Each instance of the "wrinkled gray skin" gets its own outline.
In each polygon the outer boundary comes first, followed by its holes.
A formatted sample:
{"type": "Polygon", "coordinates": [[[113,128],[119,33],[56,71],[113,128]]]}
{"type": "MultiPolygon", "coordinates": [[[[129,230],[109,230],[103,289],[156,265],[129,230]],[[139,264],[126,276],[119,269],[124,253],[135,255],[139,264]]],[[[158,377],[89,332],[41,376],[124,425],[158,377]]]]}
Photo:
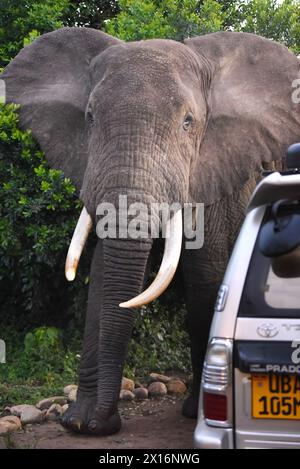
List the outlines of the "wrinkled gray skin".
{"type": "MultiPolygon", "coordinates": [[[[157,202],[205,202],[205,244],[203,250],[182,251],[180,266],[182,270],[192,348],[194,382],[191,394],[184,404],[183,412],[187,416],[196,417],[201,368],[215,296],[250,194],[262,166],[280,165],[288,145],[300,140],[300,106],[292,103],[292,81],[300,76],[299,60],[281,45],[250,34],[234,33],[218,33],[186,40],[184,44],[166,40],[151,40],[126,44],[103,33],[92,29],[65,28],[43,36],[21,51],[2,74],[7,86],[7,100],[21,104],[20,114],[22,127],[32,129],[51,165],[64,171],[75,183],[81,199],[94,220],[97,203],[104,201],[114,202],[119,194],[127,194],[130,201],[157,202]],[[188,115],[192,121],[190,127],[182,126],[188,115]]],[[[83,351],[79,373],[78,399],[63,416],[63,425],[71,430],[102,435],[117,432],[121,425],[117,405],[124,362],[136,311],[119,309],[118,304],[138,294],[143,287],[146,267],[152,246],[152,239],[140,241],[107,239],[98,243],[93,256],[83,351]]]]}

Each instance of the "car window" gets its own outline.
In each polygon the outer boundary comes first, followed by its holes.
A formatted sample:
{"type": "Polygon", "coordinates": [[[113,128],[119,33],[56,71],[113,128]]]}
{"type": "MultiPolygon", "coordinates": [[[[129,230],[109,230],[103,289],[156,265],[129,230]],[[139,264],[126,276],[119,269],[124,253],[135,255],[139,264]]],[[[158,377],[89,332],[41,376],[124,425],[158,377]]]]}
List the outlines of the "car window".
{"type": "Polygon", "coordinates": [[[265,300],[268,305],[273,308],[277,308],[300,309],[300,278],[286,278],[278,277],[274,272],[271,266],[270,266],[265,286],[265,295],[264,293],[265,300]]]}
{"type": "MultiPolygon", "coordinates": [[[[295,277],[299,274],[293,270],[291,276],[281,277],[274,266],[272,270],[271,260],[262,254],[259,248],[259,243],[257,238],[249,266],[241,299],[238,315],[242,317],[282,318],[300,318],[300,277],[295,277]]],[[[266,222],[270,219],[270,210],[267,210],[263,221],[266,222]]]]}

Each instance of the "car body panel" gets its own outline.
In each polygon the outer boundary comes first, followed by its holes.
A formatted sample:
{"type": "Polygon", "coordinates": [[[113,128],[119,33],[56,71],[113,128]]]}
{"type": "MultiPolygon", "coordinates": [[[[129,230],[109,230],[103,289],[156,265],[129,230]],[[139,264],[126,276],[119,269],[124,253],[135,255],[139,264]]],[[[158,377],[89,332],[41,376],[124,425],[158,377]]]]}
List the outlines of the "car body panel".
{"type": "MultiPolygon", "coordinates": [[[[263,311],[258,311],[256,318],[254,313],[252,317],[238,316],[249,267],[256,244],[258,235],[269,204],[286,195],[300,198],[300,174],[284,175],[273,173],[262,181],[257,187],[249,203],[246,216],[233,250],[218,296],[210,332],[209,342],[215,339],[226,339],[233,340],[233,348],[238,341],[256,342],[267,349],[269,344],[283,343],[285,354],[281,361],[274,357],[273,364],[278,365],[276,361],[285,366],[292,366],[288,351],[290,346],[292,357],[293,349],[293,343],[300,342],[300,307],[298,319],[297,304],[290,317],[272,317],[272,311],[269,307],[269,317],[263,317],[263,311]]],[[[195,448],[221,449],[258,448],[300,448],[300,421],[268,418],[252,418],[252,390],[251,373],[261,372],[265,370],[261,364],[267,365],[267,354],[264,360],[257,360],[253,358],[251,372],[237,368],[242,366],[236,364],[234,357],[232,382],[233,392],[233,420],[230,428],[220,425],[213,426],[211,422],[206,420],[203,413],[203,394],[204,380],[203,376],[200,394],[198,421],[194,436],[195,448]]]]}

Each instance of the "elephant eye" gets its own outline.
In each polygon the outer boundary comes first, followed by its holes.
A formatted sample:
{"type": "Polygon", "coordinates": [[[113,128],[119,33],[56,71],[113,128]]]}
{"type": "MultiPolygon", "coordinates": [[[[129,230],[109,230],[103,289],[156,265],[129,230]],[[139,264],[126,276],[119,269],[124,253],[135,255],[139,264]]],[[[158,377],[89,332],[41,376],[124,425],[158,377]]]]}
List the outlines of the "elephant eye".
{"type": "Polygon", "coordinates": [[[188,130],[193,122],[194,119],[193,118],[192,114],[188,113],[190,114],[187,114],[183,122],[183,128],[186,132],[188,130]]]}

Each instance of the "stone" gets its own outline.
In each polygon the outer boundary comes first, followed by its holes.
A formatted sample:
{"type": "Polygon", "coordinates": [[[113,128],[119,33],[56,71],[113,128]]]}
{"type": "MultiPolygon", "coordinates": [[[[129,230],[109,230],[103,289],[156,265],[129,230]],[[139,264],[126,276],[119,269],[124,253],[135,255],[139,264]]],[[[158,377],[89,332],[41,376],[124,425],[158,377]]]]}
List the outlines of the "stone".
{"type": "Polygon", "coordinates": [[[6,407],[5,410],[6,411],[7,411],[12,415],[19,417],[20,417],[23,410],[34,407],[34,406],[27,404],[20,404],[22,405],[18,405],[10,407],[6,407]]]}
{"type": "Polygon", "coordinates": [[[54,396],[42,400],[37,403],[36,406],[38,409],[43,410],[48,409],[53,405],[51,404],[56,404],[63,405],[67,403],[67,398],[64,396],[54,396]]]}
{"type": "Polygon", "coordinates": [[[161,382],[154,382],[150,384],[148,388],[148,392],[150,397],[159,397],[163,396],[167,394],[167,388],[165,384],[161,382]]]}
{"type": "Polygon", "coordinates": [[[20,419],[16,416],[12,415],[8,416],[7,416],[0,418],[0,435],[20,430],[21,428],[21,423],[20,419]]]}
{"type": "Polygon", "coordinates": [[[148,391],[147,389],[143,387],[138,387],[140,388],[135,388],[133,391],[133,393],[136,399],[140,400],[144,400],[148,398],[148,391]]]}
{"type": "Polygon", "coordinates": [[[135,395],[131,391],[124,389],[122,389],[120,393],[120,400],[127,401],[132,401],[135,397],[135,395]]]}
{"type": "Polygon", "coordinates": [[[135,387],[134,381],[125,377],[122,378],[122,382],[121,389],[123,390],[127,390],[132,392],[135,387]]]}
{"type": "Polygon", "coordinates": [[[143,384],[138,381],[135,381],[135,387],[134,385],[135,389],[137,388],[141,388],[145,387],[143,384]]]}
{"type": "Polygon", "coordinates": [[[175,379],[172,379],[166,384],[168,392],[171,395],[180,396],[185,394],[187,390],[187,388],[184,382],[181,380],[177,378],[173,378],[175,379]]]}
{"type": "Polygon", "coordinates": [[[69,393],[68,397],[68,401],[73,402],[75,402],[77,397],[77,388],[75,389],[76,388],[72,389],[69,393]]]}
{"type": "Polygon", "coordinates": [[[66,404],[62,406],[62,414],[64,414],[67,410],[69,406],[70,405],[66,404]]]}
{"type": "Polygon", "coordinates": [[[55,403],[51,405],[51,407],[47,410],[46,415],[46,419],[50,420],[55,421],[59,419],[63,413],[63,410],[61,405],[55,403]]]}
{"type": "Polygon", "coordinates": [[[41,423],[45,418],[45,412],[42,411],[33,406],[29,406],[31,407],[23,410],[20,417],[21,421],[22,424],[41,423]]]}
{"type": "Polygon", "coordinates": [[[150,376],[151,381],[156,382],[161,382],[165,384],[169,382],[171,379],[170,377],[157,373],[151,373],[150,376]]]}
{"type": "Polygon", "coordinates": [[[72,385],[68,385],[64,387],[63,391],[65,395],[66,396],[68,397],[71,391],[76,389],[77,391],[78,386],[74,384],[70,384],[72,385]]]}

